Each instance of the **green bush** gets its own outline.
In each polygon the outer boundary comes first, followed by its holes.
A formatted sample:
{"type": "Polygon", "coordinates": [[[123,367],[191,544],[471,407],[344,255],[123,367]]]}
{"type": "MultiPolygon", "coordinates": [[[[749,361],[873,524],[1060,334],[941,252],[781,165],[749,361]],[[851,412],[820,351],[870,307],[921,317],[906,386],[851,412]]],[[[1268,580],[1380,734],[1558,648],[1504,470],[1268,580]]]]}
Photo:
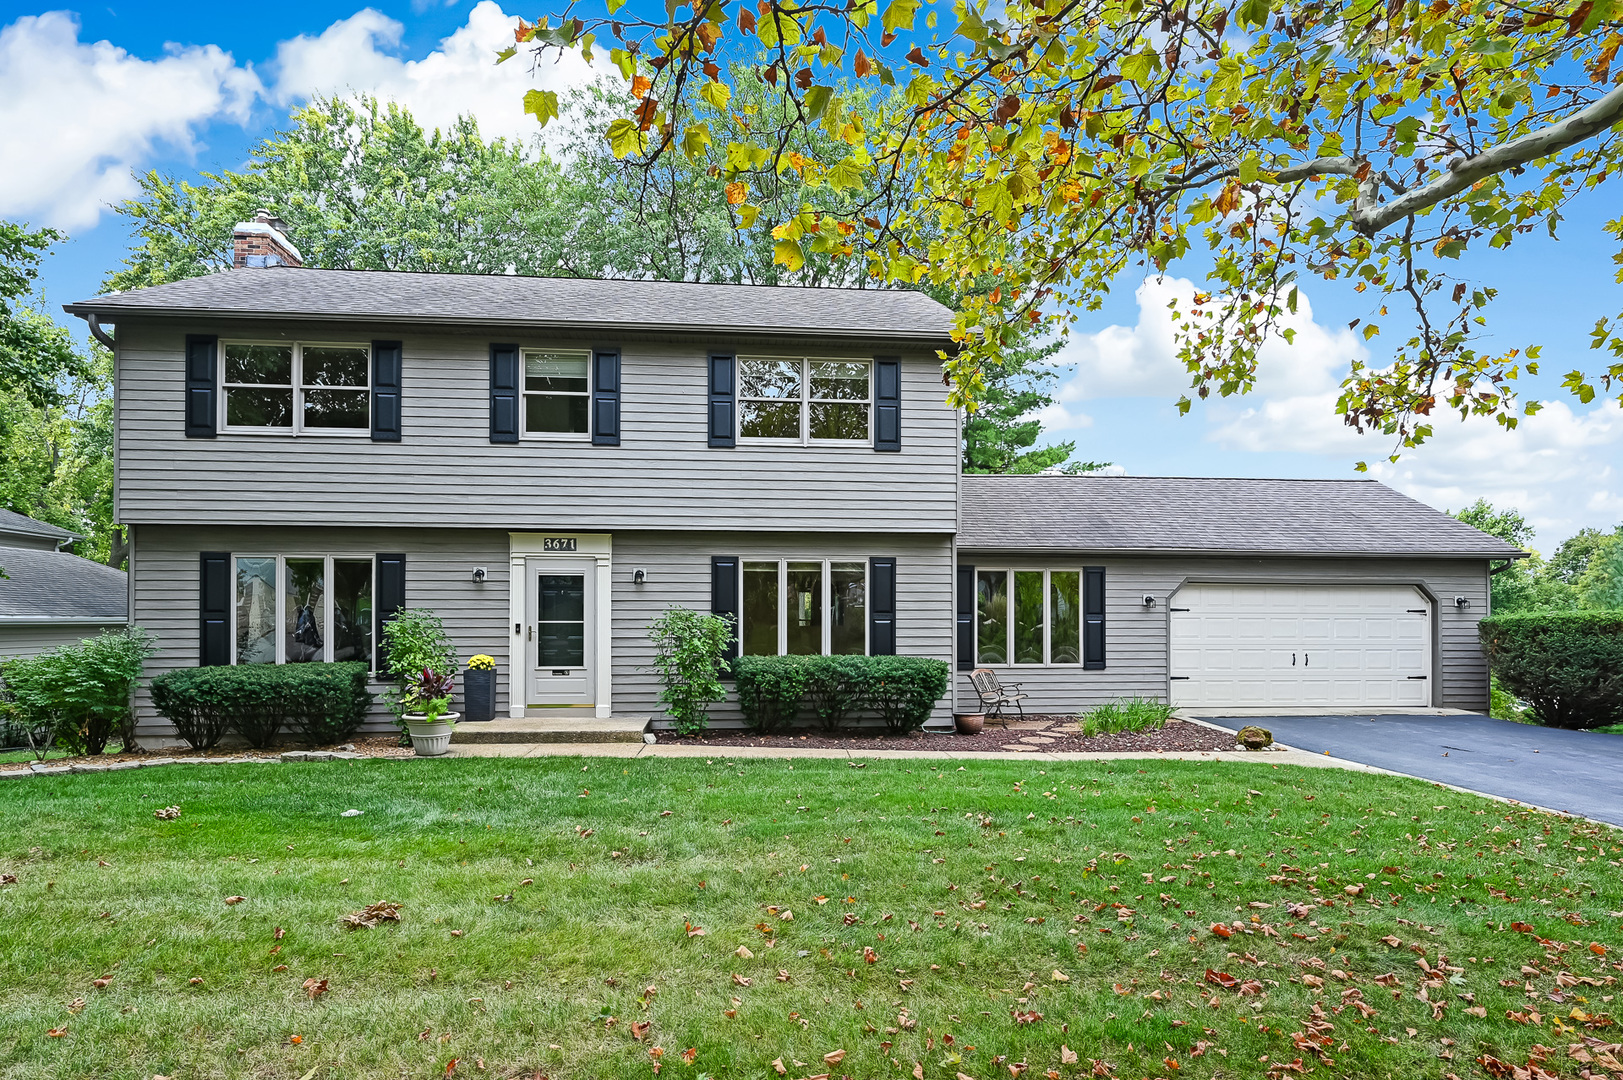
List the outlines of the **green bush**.
{"type": "Polygon", "coordinates": [[[806,688],[806,656],[742,656],[734,664],[739,703],[747,726],[759,733],[772,733],[789,727],[793,721],[806,688]]]}
{"type": "Polygon", "coordinates": [[[139,627],[126,627],[27,657],[14,658],[0,663],[0,677],[18,723],[31,730],[51,729],[57,745],[75,754],[101,754],[112,737],[119,737],[127,749],[134,746],[134,722],[130,698],[147,659],[156,648],[154,637],[139,627]]]}
{"type": "Polygon", "coordinates": [[[1161,730],[1175,709],[1172,705],[1149,699],[1135,697],[1106,703],[1083,713],[1078,717],[1084,737],[1122,733],[1134,733],[1150,729],[1161,730]]]}
{"type": "Polygon", "coordinates": [[[919,657],[883,656],[859,658],[865,661],[862,692],[865,707],[878,713],[891,732],[917,731],[927,722],[935,704],[947,691],[950,684],[950,667],[945,661],[919,657]]]}
{"type": "Polygon", "coordinates": [[[434,721],[450,709],[452,680],[459,668],[455,647],[441,619],[431,609],[407,608],[400,611],[383,624],[382,639],[387,675],[396,682],[389,695],[389,705],[404,732],[406,713],[422,713],[434,721]]]}
{"type": "Polygon", "coordinates": [[[649,637],[655,648],[655,667],[663,681],[660,696],[679,734],[692,735],[708,727],[708,706],[725,699],[725,687],[719,678],[732,639],[732,622],[727,618],[673,605],[649,626],[649,637]]]}
{"type": "Polygon", "coordinates": [[[1533,717],[1546,726],[1570,729],[1590,729],[1623,722],[1623,611],[1558,611],[1491,616],[1479,624],[1480,639],[1491,669],[1500,686],[1529,707],[1533,717]]]}
{"type": "Polygon", "coordinates": [[[374,697],[367,687],[368,665],[358,662],[335,663],[267,664],[189,668],[169,672],[154,678],[151,690],[154,705],[194,749],[213,748],[228,730],[242,735],[253,747],[268,747],[284,727],[300,732],[306,741],[317,745],[341,741],[360,727],[374,697]]]}
{"type": "Polygon", "coordinates": [[[831,733],[840,731],[850,714],[862,709],[866,703],[863,689],[869,657],[840,655],[836,656],[810,656],[801,658],[804,669],[804,694],[813,716],[822,730],[831,733]]]}

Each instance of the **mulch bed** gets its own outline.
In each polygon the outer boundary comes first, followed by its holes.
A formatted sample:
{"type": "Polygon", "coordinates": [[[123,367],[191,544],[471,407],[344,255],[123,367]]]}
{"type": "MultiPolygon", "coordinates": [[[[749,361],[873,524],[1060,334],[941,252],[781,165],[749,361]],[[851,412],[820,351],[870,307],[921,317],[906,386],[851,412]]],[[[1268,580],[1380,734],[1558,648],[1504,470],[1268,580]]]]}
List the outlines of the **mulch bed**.
{"type": "Polygon", "coordinates": [[[659,743],[727,747],[819,748],[852,751],[881,750],[972,752],[1005,752],[1012,749],[1035,754],[1089,752],[1178,752],[1236,750],[1233,734],[1171,719],[1160,731],[1083,737],[1079,733],[1057,730],[1074,723],[1074,716],[1028,714],[1025,722],[1014,721],[1006,731],[1001,725],[990,725],[979,735],[916,732],[897,736],[880,731],[830,735],[819,732],[761,735],[745,731],[712,730],[695,737],[683,737],[669,731],[656,732],[659,743]]]}
{"type": "MultiPolygon", "coordinates": [[[[150,745],[140,753],[107,752],[102,754],[71,757],[50,757],[43,764],[54,766],[88,763],[106,764],[163,758],[185,759],[238,758],[276,758],[285,750],[335,750],[342,749],[369,757],[406,758],[415,756],[411,746],[399,747],[399,735],[356,737],[348,743],[317,747],[293,742],[260,751],[246,747],[218,747],[204,751],[193,750],[183,744],[179,747],[150,745]]],[[[0,770],[29,769],[31,762],[0,762],[0,770]]]]}

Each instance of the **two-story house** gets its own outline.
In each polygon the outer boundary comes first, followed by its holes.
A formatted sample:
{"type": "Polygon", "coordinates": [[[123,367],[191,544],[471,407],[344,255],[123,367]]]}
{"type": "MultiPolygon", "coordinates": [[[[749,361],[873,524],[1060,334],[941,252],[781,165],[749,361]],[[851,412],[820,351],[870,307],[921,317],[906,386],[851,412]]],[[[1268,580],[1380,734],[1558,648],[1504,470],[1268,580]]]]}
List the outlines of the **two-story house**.
{"type": "MultiPolygon", "coordinates": [[[[516,717],[660,715],[646,625],[672,604],[733,615],[744,654],[901,653],[994,667],[1025,683],[1034,708],[1058,711],[1133,692],[1218,706],[1306,703],[1486,706],[1486,680],[1473,630],[1485,610],[1489,564],[1516,551],[1373,482],[1143,481],[1137,478],[960,478],[959,417],[945,405],[937,350],[950,347],[950,312],[914,292],[313,270],[297,267],[297,251],[265,220],[238,229],[238,269],[68,305],[116,350],[116,511],[130,535],[131,620],[159,634],[155,671],[186,665],[379,659],[379,625],[403,605],[436,610],[466,656],[486,652],[498,661],[498,713],[516,717]],[[1313,689],[1287,652],[1330,670],[1338,638],[1346,686],[1313,689]],[[1227,677],[1257,665],[1262,689],[1227,677]],[[1302,644],[1278,628],[1288,612],[1302,644]]],[[[935,721],[976,700],[963,679],[935,721]]],[[[142,700],[143,724],[160,724],[142,700]]]]}

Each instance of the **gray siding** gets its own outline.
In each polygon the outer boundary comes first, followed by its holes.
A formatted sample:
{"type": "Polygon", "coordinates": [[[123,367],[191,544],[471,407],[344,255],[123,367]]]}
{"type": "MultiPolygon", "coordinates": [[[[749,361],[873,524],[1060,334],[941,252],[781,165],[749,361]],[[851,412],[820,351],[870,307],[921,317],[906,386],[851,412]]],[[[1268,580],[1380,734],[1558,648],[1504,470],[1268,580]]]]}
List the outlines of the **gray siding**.
{"type": "Polygon", "coordinates": [[[57,625],[11,626],[0,624],[0,659],[34,655],[59,645],[74,644],[86,638],[96,637],[103,629],[118,629],[124,625],[123,620],[104,625],[57,625]]]}
{"type": "Polygon", "coordinates": [[[386,325],[312,325],[155,322],[132,318],[119,322],[117,511],[121,522],[240,524],[295,520],[306,525],[414,525],[428,520],[444,526],[599,530],[688,529],[951,532],[956,524],[957,417],[944,403],[938,361],[924,348],[904,355],[901,453],[879,453],[866,446],[707,446],[707,351],[732,349],[751,354],[857,356],[898,352],[893,344],[866,350],[851,342],[807,343],[641,337],[615,341],[623,350],[622,444],[616,448],[548,440],[495,446],[489,442],[488,343],[513,340],[525,346],[586,347],[610,343],[494,328],[482,333],[429,332],[386,325]],[[232,434],[209,440],[184,438],[182,350],[186,333],[217,333],[224,338],[326,340],[404,340],[403,442],[386,444],[355,437],[232,434]]]}
{"type": "MultiPolygon", "coordinates": [[[[422,529],[189,526],[139,526],[134,569],[135,621],[158,635],[160,650],[148,666],[149,674],[196,665],[198,657],[199,552],[206,550],[264,554],[325,554],[406,553],[406,603],[435,609],[452,633],[462,661],[478,651],[492,655],[498,664],[497,715],[506,715],[511,672],[509,613],[509,536],[503,529],[422,529]],[[486,566],[488,579],[476,585],[470,578],[473,567],[486,566]]],[[[949,659],[951,643],[951,545],[947,536],[859,536],[843,534],[787,539],[780,534],[638,532],[613,535],[613,712],[618,715],[659,715],[658,688],[646,635],[647,623],[672,604],[710,610],[710,556],[841,558],[898,557],[898,653],[949,659]],[[639,587],[630,581],[634,568],[647,570],[647,581],[639,587]]],[[[136,699],[142,737],[160,737],[173,733],[142,690],[136,699]]],[[[392,723],[380,702],[369,730],[387,730],[392,723]]],[[[718,723],[738,720],[737,708],[730,702],[714,712],[718,723]]],[[[943,699],[934,720],[950,723],[950,701],[943,699]]]]}
{"type": "MultiPolygon", "coordinates": [[[[981,568],[1076,569],[1088,564],[1106,566],[1106,669],[1084,670],[1075,666],[998,666],[1006,679],[1022,682],[1028,711],[1068,712],[1132,695],[1167,700],[1169,595],[1185,581],[1340,584],[1410,584],[1422,587],[1435,598],[1433,706],[1486,711],[1488,704],[1488,672],[1477,639],[1477,623],[1489,612],[1486,560],[1361,559],[1148,557],[1143,558],[1018,556],[959,550],[959,562],[981,568]],[[1142,605],[1142,595],[1153,594],[1159,602],[1150,609],[1142,605]],[[1471,606],[1460,610],[1452,600],[1465,595],[1471,606]]],[[[959,712],[974,708],[977,698],[964,672],[956,678],[959,712]]]]}

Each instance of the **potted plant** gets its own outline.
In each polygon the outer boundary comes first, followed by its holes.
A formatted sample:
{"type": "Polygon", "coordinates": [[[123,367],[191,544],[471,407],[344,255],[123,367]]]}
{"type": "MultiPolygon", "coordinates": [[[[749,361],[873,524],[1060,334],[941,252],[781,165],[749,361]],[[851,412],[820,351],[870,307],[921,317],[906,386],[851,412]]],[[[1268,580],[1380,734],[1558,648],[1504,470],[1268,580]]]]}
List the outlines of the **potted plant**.
{"type": "Polygon", "coordinates": [[[495,685],[496,663],[492,656],[480,653],[472,657],[463,676],[463,693],[464,701],[463,716],[466,721],[488,722],[494,718],[495,685]]]}
{"type": "Polygon", "coordinates": [[[439,756],[448,752],[449,740],[459,714],[450,710],[454,674],[426,667],[409,679],[404,695],[402,719],[418,756],[439,756]]]}
{"type": "Polygon", "coordinates": [[[390,696],[391,708],[419,756],[438,756],[447,753],[452,727],[459,714],[450,711],[453,684],[458,668],[455,650],[441,620],[431,610],[403,609],[384,624],[382,636],[388,674],[398,682],[390,696]]]}

